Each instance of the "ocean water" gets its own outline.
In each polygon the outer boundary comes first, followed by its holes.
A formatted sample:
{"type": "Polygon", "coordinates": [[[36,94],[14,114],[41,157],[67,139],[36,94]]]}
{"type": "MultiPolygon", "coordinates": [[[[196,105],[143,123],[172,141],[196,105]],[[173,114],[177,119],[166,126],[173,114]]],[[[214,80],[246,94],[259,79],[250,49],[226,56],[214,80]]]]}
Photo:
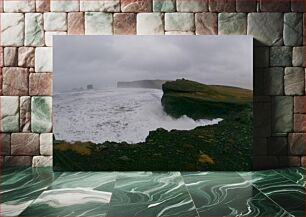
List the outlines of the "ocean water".
{"type": "Polygon", "coordinates": [[[54,95],[53,107],[54,115],[53,120],[56,139],[64,140],[72,142],[75,141],[91,141],[97,143],[102,143],[106,141],[122,142],[123,141],[130,143],[144,142],[150,131],[154,130],[161,127],[167,130],[177,129],[180,130],[189,130],[201,126],[216,124],[223,119],[218,118],[211,120],[200,120],[196,121],[186,116],[176,119],[169,116],[163,111],[161,103],[162,91],[155,89],[133,88],[111,88],[109,89],[59,93],[54,95]]]}

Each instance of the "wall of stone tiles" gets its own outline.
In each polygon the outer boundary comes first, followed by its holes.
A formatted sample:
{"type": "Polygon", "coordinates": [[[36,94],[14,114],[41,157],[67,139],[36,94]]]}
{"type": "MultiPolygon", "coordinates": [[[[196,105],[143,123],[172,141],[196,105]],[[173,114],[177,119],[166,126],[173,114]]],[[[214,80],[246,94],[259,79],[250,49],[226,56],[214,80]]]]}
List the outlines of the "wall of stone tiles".
{"type": "Polygon", "coordinates": [[[0,0],[1,23],[0,50],[0,166],[43,166],[52,165],[52,35],[59,35],[161,35],[254,35],[254,41],[254,162],[254,169],[259,169],[305,165],[304,149],[306,128],[305,123],[305,39],[304,25],[305,17],[303,0],[115,0],[0,0]]]}

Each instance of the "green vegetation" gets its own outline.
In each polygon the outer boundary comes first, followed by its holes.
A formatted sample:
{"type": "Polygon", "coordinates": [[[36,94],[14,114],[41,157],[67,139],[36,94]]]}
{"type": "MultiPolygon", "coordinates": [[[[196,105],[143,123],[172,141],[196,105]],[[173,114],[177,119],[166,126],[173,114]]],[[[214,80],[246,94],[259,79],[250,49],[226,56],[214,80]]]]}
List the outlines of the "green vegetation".
{"type": "Polygon", "coordinates": [[[204,118],[223,118],[223,121],[216,125],[198,127],[192,130],[177,130],[167,131],[163,129],[159,129],[150,132],[145,142],[135,144],[106,142],[102,144],[82,143],[71,144],[64,141],[58,141],[54,146],[54,170],[103,170],[107,171],[114,170],[153,170],[158,171],[177,170],[184,171],[207,170],[251,170],[252,138],[252,92],[241,88],[212,85],[208,85],[186,80],[175,80],[177,81],[167,82],[163,85],[164,96],[163,94],[162,103],[166,112],[173,117],[178,117],[182,115],[187,115],[195,119],[204,118]]]}

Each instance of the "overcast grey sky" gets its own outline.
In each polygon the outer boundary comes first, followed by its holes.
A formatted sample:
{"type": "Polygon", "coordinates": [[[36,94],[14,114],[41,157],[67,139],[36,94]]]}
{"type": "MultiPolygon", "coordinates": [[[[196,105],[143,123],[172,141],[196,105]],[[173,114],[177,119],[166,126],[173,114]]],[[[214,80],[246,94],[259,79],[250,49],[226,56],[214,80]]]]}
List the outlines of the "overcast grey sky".
{"type": "Polygon", "coordinates": [[[216,84],[243,87],[244,88],[253,89],[253,40],[251,36],[187,36],[182,36],[54,36],[54,91],[69,90],[73,88],[84,87],[88,84],[92,84],[96,87],[102,88],[115,85],[117,81],[129,81],[147,79],[170,79],[185,78],[207,84],[216,84]]]}

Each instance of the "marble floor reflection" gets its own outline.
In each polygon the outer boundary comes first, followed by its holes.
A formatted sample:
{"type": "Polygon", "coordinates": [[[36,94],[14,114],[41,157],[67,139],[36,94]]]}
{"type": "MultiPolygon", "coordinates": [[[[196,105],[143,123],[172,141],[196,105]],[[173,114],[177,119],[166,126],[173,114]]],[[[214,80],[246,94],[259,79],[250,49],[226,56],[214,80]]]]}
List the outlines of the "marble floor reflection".
{"type": "Polygon", "coordinates": [[[296,167],[277,170],[270,170],[254,172],[53,172],[51,168],[40,168],[8,169],[1,171],[0,206],[0,216],[127,216],[263,216],[305,216],[305,169],[296,167]]]}

